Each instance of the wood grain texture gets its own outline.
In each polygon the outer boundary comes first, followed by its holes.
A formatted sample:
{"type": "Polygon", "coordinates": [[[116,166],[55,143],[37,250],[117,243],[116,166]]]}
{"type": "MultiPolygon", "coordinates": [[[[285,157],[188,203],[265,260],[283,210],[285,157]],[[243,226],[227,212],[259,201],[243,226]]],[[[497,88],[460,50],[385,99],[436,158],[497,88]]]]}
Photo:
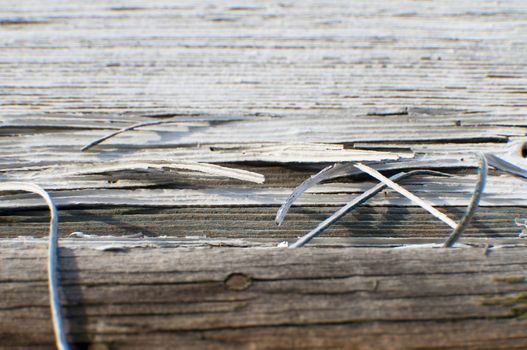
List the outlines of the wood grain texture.
{"type": "Polygon", "coordinates": [[[210,120],[155,126],[118,137],[101,146],[107,157],[152,159],[149,150],[136,154],[138,147],[174,147],[174,161],[185,159],[208,161],[318,161],[367,160],[373,157],[350,150],[333,153],[327,150],[300,152],[301,144],[325,143],[445,141],[472,143],[476,141],[503,142],[512,136],[525,137],[525,61],[527,31],[524,26],[527,9],[523,1],[509,1],[505,3],[450,1],[440,3],[363,1],[352,4],[342,1],[329,1],[323,8],[310,1],[301,4],[267,1],[238,7],[222,0],[199,6],[190,1],[177,3],[155,1],[132,7],[103,1],[62,3],[25,0],[12,6],[2,1],[0,11],[2,37],[1,48],[2,111],[0,149],[14,158],[3,158],[3,164],[64,164],[79,159],[81,166],[95,155],[79,154],[76,149],[104,134],[139,121],[172,117],[186,119],[210,120]],[[207,154],[206,149],[221,150],[226,141],[238,145],[238,152],[207,154]],[[269,147],[244,155],[245,149],[263,142],[269,147]],[[207,145],[201,153],[187,146],[207,145]]]}
{"type": "MultiPolygon", "coordinates": [[[[85,208],[61,209],[60,237],[67,237],[73,232],[82,232],[88,234],[122,236],[139,233],[152,237],[166,236],[171,237],[197,236],[204,238],[238,238],[242,239],[271,238],[278,242],[284,240],[291,240],[308,232],[333,213],[339,207],[323,206],[293,208],[280,227],[275,224],[274,217],[278,208],[273,206],[247,206],[243,207],[215,207],[147,208],[143,207],[85,208]]],[[[451,229],[420,208],[389,206],[364,206],[345,216],[325,232],[323,236],[350,238],[425,238],[441,242],[448,234],[451,229]]],[[[472,223],[465,233],[466,237],[493,238],[507,237],[516,240],[519,245],[526,240],[519,237],[524,227],[516,223],[525,218],[525,209],[512,207],[483,207],[478,210],[472,223]]],[[[3,237],[33,236],[42,237],[46,235],[48,226],[48,213],[44,210],[0,211],[1,232],[3,237]]],[[[460,207],[441,208],[448,215],[457,220],[461,218],[464,208],[460,207]]]]}
{"type": "MultiPolygon", "coordinates": [[[[70,338],[73,343],[92,343],[112,349],[135,348],[148,345],[161,348],[210,349],[230,348],[249,349],[353,348],[360,349],[521,349],[527,346],[525,310],[527,256],[524,248],[496,248],[488,250],[475,248],[449,249],[412,248],[397,250],[357,248],[312,248],[293,250],[282,249],[200,248],[163,249],[143,248],[97,250],[89,247],[81,248],[62,242],[60,271],[70,338]]],[[[45,244],[21,240],[3,240],[0,257],[0,327],[3,347],[32,346],[50,348],[52,340],[46,296],[45,244]]]]}
{"type": "Polygon", "coordinates": [[[94,120],[103,115],[119,116],[131,112],[154,115],[204,111],[270,111],[353,108],[360,106],[381,106],[391,110],[409,106],[447,106],[476,111],[490,109],[513,118],[525,104],[525,28],[526,4],[520,0],[498,3],[486,0],[470,1],[446,1],[439,3],[407,1],[359,1],[352,4],[342,1],[330,1],[319,7],[317,2],[285,3],[274,1],[255,2],[239,7],[226,1],[196,4],[192,1],[181,1],[176,4],[168,1],[138,2],[133,10],[124,2],[110,4],[104,1],[62,3],[25,0],[12,7],[8,1],[2,1],[3,54],[2,58],[6,116],[36,116],[39,121],[43,110],[52,117],[86,112],[94,120]]]}
{"type": "MultiPolygon", "coordinates": [[[[474,167],[473,152],[503,152],[507,141],[526,139],[525,93],[527,41],[527,8],[523,1],[446,1],[439,4],[415,1],[360,1],[350,4],[344,1],[329,1],[321,8],[316,2],[290,3],[268,1],[235,5],[221,0],[202,5],[191,2],[109,3],[105,1],[60,3],[25,0],[14,6],[0,0],[0,89],[0,181],[32,180],[52,191],[62,209],[74,207],[153,206],[180,207],[278,205],[293,187],[325,165],[337,161],[368,161],[376,168],[391,171],[414,168],[437,168],[464,175],[467,167],[474,167]],[[267,177],[264,186],[235,181],[231,178],[248,179],[247,174],[199,172],[180,168],[191,161],[259,172],[267,177]],[[80,148],[95,139],[138,122],[168,119],[183,120],[180,124],[156,125],[124,133],[84,153],[80,148]]],[[[526,208],[527,189],[520,180],[493,172],[482,205],[526,208]]],[[[456,183],[436,181],[414,188],[421,195],[435,198],[437,206],[464,206],[470,196],[470,176],[456,183]]],[[[300,204],[320,207],[341,204],[371,183],[354,177],[355,184],[321,186],[300,204]]],[[[12,195],[2,197],[2,208],[33,207],[36,202],[12,195]]],[[[409,204],[391,195],[372,202],[378,206],[409,204]]]]}
{"type": "MultiPolygon", "coordinates": [[[[507,153],[510,142],[527,142],[527,3],[522,0],[452,0],[438,1],[382,0],[280,1],[137,1],[0,1],[0,181],[33,181],[50,190],[59,205],[61,220],[61,275],[70,339],[80,349],[178,348],[189,349],[527,349],[525,239],[520,237],[527,214],[527,182],[492,169],[481,206],[462,240],[464,249],[401,248],[408,244],[441,243],[450,229],[388,190],[346,217],[306,249],[291,251],[274,248],[282,240],[292,241],[315,226],[349,199],[375,182],[357,173],[318,185],[303,196],[279,228],[272,221],[277,208],[295,186],[333,162],[361,161],[389,175],[407,169],[430,168],[455,174],[452,178],[415,177],[402,185],[431,202],[454,219],[459,219],[474,187],[475,152],[507,153]],[[90,142],[132,124],[167,119],[182,121],[178,124],[154,125],[119,135],[83,153],[80,149],[90,142]]],[[[53,347],[45,274],[45,240],[47,221],[47,214],[33,197],[18,193],[0,193],[0,275],[0,348],[47,349],[53,347]]]]}

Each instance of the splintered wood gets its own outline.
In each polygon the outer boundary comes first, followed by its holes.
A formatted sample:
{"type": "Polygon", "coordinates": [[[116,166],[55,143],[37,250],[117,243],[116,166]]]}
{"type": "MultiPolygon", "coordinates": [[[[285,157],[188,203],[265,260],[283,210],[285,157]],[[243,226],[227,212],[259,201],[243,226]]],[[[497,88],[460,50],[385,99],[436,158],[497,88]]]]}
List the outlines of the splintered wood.
{"type": "MultiPolygon", "coordinates": [[[[60,235],[65,245],[61,270],[70,341],[83,349],[92,345],[109,348],[152,347],[277,349],[306,348],[401,349],[422,348],[527,349],[525,306],[525,225],[527,214],[527,98],[527,2],[523,0],[359,1],[243,1],[136,1],[132,2],[0,0],[0,181],[30,181],[50,191],[61,216],[60,235]],[[348,214],[308,244],[316,248],[292,252],[276,248],[281,241],[294,242],[341,207],[379,182],[354,168],[355,161],[364,163],[388,177],[422,168],[449,173],[451,177],[420,175],[400,181],[400,185],[458,223],[472,196],[479,153],[488,154],[489,164],[509,171],[490,169],[478,210],[459,243],[465,249],[413,249],[414,244],[437,244],[445,240],[451,229],[394,191],[386,190],[348,214]],[[298,185],[337,161],[323,182],[307,187],[280,227],[273,221],[278,209],[298,185]]],[[[0,203],[0,347],[49,347],[53,344],[44,275],[45,242],[31,238],[46,236],[49,216],[42,202],[27,193],[1,192],[0,203]]]]}

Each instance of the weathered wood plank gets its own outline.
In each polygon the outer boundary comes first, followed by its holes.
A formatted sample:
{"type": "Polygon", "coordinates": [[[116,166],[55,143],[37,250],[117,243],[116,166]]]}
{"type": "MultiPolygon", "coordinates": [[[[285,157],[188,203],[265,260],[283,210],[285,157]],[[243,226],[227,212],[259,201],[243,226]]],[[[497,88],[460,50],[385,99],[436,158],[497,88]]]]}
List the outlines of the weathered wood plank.
{"type": "MultiPolygon", "coordinates": [[[[62,3],[25,0],[14,6],[0,6],[2,114],[0,118],[0,174],[2,180],[29,179],[53,190],[95,189],[96,201],[79,191],[86,203],[74,198],[63,205],[151,205],[127,192],[119,193],[117,202],[105,188],[141,188],[146,199],[160,195],[150,187],[184,188],[195,201],[162,200],[164,206],[196,205],[218,187],[230,187],[230,182],[202,181],[203,176],[192,173],[172,173],[169,165],[183,162],[238,163],[241,168],[251,167],[246,163],[283,164],[284,173],[291,163],[307,164],[341,161],[382,161],[378,168],[393,170],[420,167],[434,167],[452,170],[474,165],[470,154],[476,151],[501,152],[509,140],[526,138],[525,91],[527,35],[523,25],[527,16],[524,2],[450,1],[440,3],[361,1],[351,5],[344,1],[330,1],[321,9],[314,3],[290,4],[268,1],[237,8],[222,0],[205,7],[185,0],[176,5],[160,0],[132,8],[114,8],[103,1],[62,3]],[[78,150],[92,140],[134,123],[165,118],[182,119],[182,124],[159,125],[123,134],[83,154],[78,150]],[[102,174],[86,174],[86,169],[106,171],[102,174]],[[195,179],[192,187],[179,176],[195,179]]],[[[265,200],[240,203],[275,205],[280,195],[263,186],[265,200]]],[[[525,195],[518,190],[516,198],[498,198],[507,205],[526,207],[525,195]]],[[[223,196],[220,205],[240,205],[238,196],[223,196]]],[[[465,199],[446,198],[447,205],[462,205],[470,195],[464,192],[465,199]]],[[[336,204],[322,197],[309,203],[316,205],[336,204]]],[[[296,184],[286,180],[281,185],[284,193],[296,184]]],[[[239,185],[233,192],[244,193],[247,187],[239,185]]],[[[56,197],[70,197],[70,191],[56,197]]],[[[347,193],[348,188],[332,188],[347,193]]],[[[252,186],[245,196],[255,193],[252,186]]]]}
{"type": "MultiPolygon", "coordinates": [[[[379,249],[317,248],[292,250],[280,249],[133,249],[105,251],[68,246],[65,241],[61,250],[60,269],[67,321],[72,342],[102,344],[115,349],[150,345],[165,349],[177,345],[189,349],[237,347],[241,349],[312,348],[334,348],[351,347],[361,349],[385,348],[396,349],[420,348],[433,349],[519,349],[527,347],[525,307],[527,255],[524,248],[465,249],[441,249],[419,248],[396,250],[379,249]]],[[[45,244],[19,240],[3,241],[0,257],[0,328],[4,346],[30,346],[51,347],[52,339],[47,300],[45,264],[45,244]]]]}
{"type": "MultiPolygon", "coordinates": [[[[51,189],[60,206],[62,238],[79,231],[104,237],[62,239],[61,274],[71,338],[79,348],[289,349],[342,348],[365,349],[527,349],[525,294],[525,239],[517,237],[526,230],[527,188],[524,181],[492,170],[481,207],[462,241],[473,248],[446,250],[385,248],[442,241],[449,229],[389,191],[347,216],[308,249],[293,251],[269,248],[305,233],[347,200],[373,183],[360,174],[317,186],[305,195],[280,228],[273,223],[274,213],[290,190],[331,162],[366,161],[386,172],[434,167],[457,175],[450,179],[416,178],[403,184],[454,218],[459,218],[473,187],[474,152],[504,153],[510,141],[527,141],[527,27],[527,4],[522,0],[383,1],[379,0],[286,2],[270,0],[236,4],[223,0],[198,4],[192,0],[121,3],[70,1],[0,0],[0,181],[31,180],[51,189]],[[170,118],[185,120],[182,124],[158,125],[122,134],[84,153],[79,149],[93,140],[135,123],[170,118]]],[[[27,237],[45,235],[48,215],[31,196],[3,192],[0,199],[0,236],[24,238],[0,242],[0,348],[52,348],[45,275],[45,240],[27,237]]]]}
{"type": "MultiPolygon", "coordinates": [[[[75,205],[126,205],[163,207],[164,206],[210,206],[233,205],[278,205],[285,201],[291,190],[282,188],[262,188],[243,186],[225,186],[224,188],[158,189],[91,189],[53,192],[57,205],[65,207],[75,205]]],[[[439,178],[425,177],[418,180],[414,179],[404,182],[407,188],[434,204],[441,206],[454,206],[467,205],[476,180],[473,174],[455,178],[439,178]]],[[[525,180],[510,176],[495,176],[488,181],[485,193],[481,201],[481,206],[525,206],[527,191],[525,180]]],[[[359,193],[374,185],[370,182],[363,181],[359,183],[337,183],[317,185],[310,189],[298,200],[297,205],[343,205],[359,193]]],[[[26,194],[3,195],[4,200],[0,202],[0,208],[20,208],[43,207],[40,201],[26,194]]],[[[414,205],[410,201],[394,192],[387,192],[383,195],[372,198],[371,205],[386,205],[409,206],[414,205]]]]}
{"type": "Polygon", "coordinates": [[[516,112],[525,105],[525,30],[526,6],[522,0],[513,0],[501,3],[484,0],[472,1],[443,1],[439,3],[401,1],[360,1],[353,4],[343,1],[330,1],[322,8],[312,1],[285,4],[273,1],[251,3],[247,9],[233,9],[228,1],[216,1],[208,5],[197,5],[193,1],[140,3],[134,11],[116,11],[106,2],[42,3],[30,0],[21,2],[15,7],[4,1],[1,9],[3,38],[2,79],[7,96],[4,106],[7,116],[40,116],[43,111],[59,114],[85,113],[89,115],[138,113],[157,114],[187,111],[287,111],[293,109],[330,109],[373,105],[397,108],[408,106],[456,106],[460,108],[493,110],[502,115],[516,112]]]}
{"type": "MultiPolygon", "coordinates": [[[[141,233],[147,236],[159,236],[178,237],[195,236],[205,238],[272,238],[277,242],[298,237],[306,233],[334,212],[338,208],[322,206],[293,208],[282,225],[278,227],[273,220],[278,207],[246,206],[244,207],[206,207],[158,208],[132,207],[98,208],[73,208],[61,210],[61,236],[66,237],[73,232],[83,232],[88,234],[121,236],[141,233]]],[[[450,229],[420,208],[406,207],[364,206],[345,216],[327,231],[324,236],[353,238],[357,237],[428,238],[438,242],[445,238],[450,229]]],[[[518,238],[524,228],[516,223],[527,220],[525,208],[503,207],[484,207],[478,210],[472,224],[466,232],[466,236],[487,238],[500,237],[518,238]]],[[[48,224],[48,212],[43,210],[0,211],[0,228],[3,237],[15,237],[27,235],[38,237],[46,235],[48,224]]],[[[459,219],[462,215],[464,208],[456,207],[443,207],[443,211],[453,218],[459,219]]]]}

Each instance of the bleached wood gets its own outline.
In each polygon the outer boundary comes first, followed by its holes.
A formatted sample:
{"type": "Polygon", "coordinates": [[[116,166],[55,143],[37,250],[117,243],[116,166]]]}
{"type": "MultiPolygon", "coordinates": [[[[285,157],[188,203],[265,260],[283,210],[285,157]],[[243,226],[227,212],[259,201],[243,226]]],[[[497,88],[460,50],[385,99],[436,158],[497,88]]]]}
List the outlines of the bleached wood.
{"type": "MultiPolygon", "coordinates": [[[[109,205],[148,206],[159,207],[168,206],[251,205],[281,205],[288,196],[291,190],[287,188],[253,188],[228,186],[224,188],[158,189],[91,189],[53,192],[54,198],[59,206],[84,205],[109,205]]],[[[424,177],[402,181],[406,188],[436,206],[467,206],[476,181],[476,175],[465,175],[467,176],[448,178],[424,177]]],[[[480,203],[481,206],[525,206],[527,190],[523,179],[506,175],[489,178],[487,186],[480,203]]],[[[371,186],[371,182],[336,183],[317,185],[309,190],[298,199],[295,205],[341,205],[351,200],[353,196],[366,190],[371,186]]],[[[22,194],[1,196],[0,208],[36,208],[42,206],[41,202],[22,194]]],[[[412,202],[394,193],[387,192],[385,195],[376,197],[371,200],[371,205],[414,206],[412,202]]]]}
{"type": "MultiPolygon", "coordinates": [[[[518,237],[524,228],[527,188],[523,180],[491,169],[481,206],[461,243],[473,246],[448,252],[412,247],[398,252],[386,248],[410,244],[441,243],[449,230],[404,199],[389,193],[356,210],[311,243],[316,247],[293,254],[272,247],[285,240],[292,242],[372,183],[357,173],[318,186],[305,194],[280,228],[272,220],[280,204],[297,185],[333,162],[364,162],[386,175],[418,168],[431,168],[454,174],[451,179],[416,178],[403,185],[457,220],[470,197],[476,177],[469,175],[477,164],[471,155],[478,152],[505,154],[512,142],[525,143],[527,94],[527,4],[523,1],[458,0],[428,1],[339,0],[286,2],[269,0],[237,4],[224,0],[208,2],[155,0],[134,2],[0,0],[0,181],[31,179],[50,190],[60,206],[62,238],[75,231],[102,236],[136,235],[140,238],[64,239],[64,289],[75,341],[80,348],[263,348],[378,348],[527,349],[524,313],[524,240],[518,237]],[[158,125],[123,134],[83,154],[80,148],[95,139],[134,124],[172,118],[195,119],[180,125],[158,125]],[[225,290],[228,273],[241,271],[254,277],[248,290],[225,290]],[[198,162],[200,169],[175,167],[198,162]],[[485,243],[502,247],[487,251],[485,243]]],[[[48,219],[40,205],[26,196],[7,194],[0,197],[0,236],[25,238],[0,243],[0,347],[51,348],[50,325],[40,263],[45,259],[41,241],[27,237],[44,235],[48,219]]]]}

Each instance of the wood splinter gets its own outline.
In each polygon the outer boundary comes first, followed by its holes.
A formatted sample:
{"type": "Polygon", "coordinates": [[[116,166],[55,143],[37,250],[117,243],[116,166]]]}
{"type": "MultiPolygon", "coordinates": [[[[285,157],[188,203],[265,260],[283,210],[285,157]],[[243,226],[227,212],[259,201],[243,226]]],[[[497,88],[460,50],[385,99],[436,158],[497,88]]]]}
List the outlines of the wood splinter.
{"type": "Polygon", "coordinates": [[[205,122],[235,121],[244,120],[248,118],[239,118],[229,117],[227,118],[223,118],[209,119],[205,118],[185,119],[170,119],[154,121],[149,121],[137,123],[120,129],[116,131],[106,135],[93,141],[81,148],[81,152],[86,151],[95,146],[113,137],[126,132],[129,131],[148,126],[152,126],[166,124],[196,123],[205,122]]]}
{"type": "Polygon", "coordinates": [[[59,218],[57,209],[49,193],[39,186],[33,183],[19,182],[6,182],[0,184],[0,191],[24,191],[34,193],[42,197],[47,204],[50,211],[49,241],[48,254],[48,286],[50,298],[50,304],[53,327],[58,350],[70,350],[67,340],[63,323],[63,318],[58,287],[59,282],[58,275],[58,230],[59,218]]]}
{"type": "MultiPolygon", "coordinates": [[[[377,179],[381,182],[355,198],[328,218],[321,223],[315,228],[300,238],[294,243],[288,246],[290,248],[296,248],[301,247],[317,236],[334,223],[344,215],[364,203],[387,187],[391,188],[408,198],[454,229],[443,245],[443,247],[452,247],[458,240],[468,226],[479,204],[480,199],[485,187],[488,167],[485,155],[479,154],[479,166],[478,179],[473,193],[466,211],[459,223],[456,222],[436,209],[430,204],[398,185],[395,181],[414,175],[421,174],[426,174],[444,176],[451,176],[448,174],[427,170],[418,170],[405,173],[399,173],[389,178],[386,177],[374,169],[364,164],[358,163],[353,166],[377,179]]],[[[294,201],[308,188],[308,184],[319,183],[326,175],[325,173],[331,168],[328,167],[296,188],[279,210],[277,214],[277,222],[280,224],[283,220],[288,210],[294,201]]]]}

